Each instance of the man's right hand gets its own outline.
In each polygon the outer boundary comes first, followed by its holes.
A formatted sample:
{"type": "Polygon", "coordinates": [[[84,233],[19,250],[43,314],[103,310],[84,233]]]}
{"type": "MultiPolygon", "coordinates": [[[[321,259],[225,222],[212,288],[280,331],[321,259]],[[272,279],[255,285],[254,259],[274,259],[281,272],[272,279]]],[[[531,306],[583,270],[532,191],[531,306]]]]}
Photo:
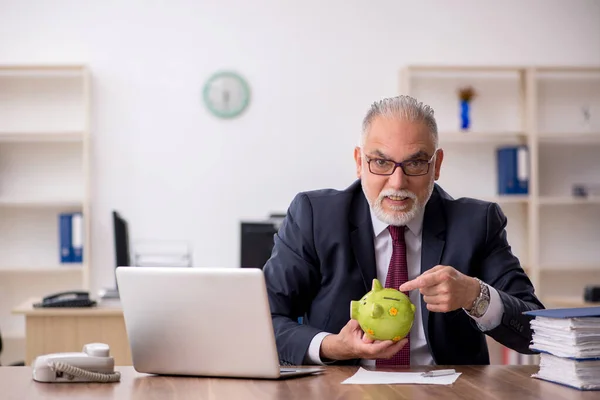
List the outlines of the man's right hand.
{"type": "Polygon", "coordinates": [[[322,340],[320,351],[321,360],[373,359],[389,359],[402,349],[409,341],[405,338],[397,342],[389,340],[383,341],[374,341],[368,338],[364,333],[356,320],[351,319],[342,329],[339,334],[334,334],[328,335],[322,340]]]}

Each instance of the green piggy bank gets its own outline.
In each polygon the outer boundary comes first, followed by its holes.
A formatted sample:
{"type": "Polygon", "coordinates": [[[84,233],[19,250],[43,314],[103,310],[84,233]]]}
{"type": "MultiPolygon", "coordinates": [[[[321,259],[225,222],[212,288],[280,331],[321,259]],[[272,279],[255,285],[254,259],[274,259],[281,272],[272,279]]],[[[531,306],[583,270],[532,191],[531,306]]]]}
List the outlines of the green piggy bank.
{"type": "Polygon", "coordinates": [[[351,319],[357,320],[362,329],[368,337],[374,340],[389,340],[398,341],[407,336],[413,324],[414,319],[415,307],[410,300],[408,296],[398,290],[390,288],[383,288],[380,282],[374,278],[371,292],[370,290],[360,301],[351,301],[351,319]]]}

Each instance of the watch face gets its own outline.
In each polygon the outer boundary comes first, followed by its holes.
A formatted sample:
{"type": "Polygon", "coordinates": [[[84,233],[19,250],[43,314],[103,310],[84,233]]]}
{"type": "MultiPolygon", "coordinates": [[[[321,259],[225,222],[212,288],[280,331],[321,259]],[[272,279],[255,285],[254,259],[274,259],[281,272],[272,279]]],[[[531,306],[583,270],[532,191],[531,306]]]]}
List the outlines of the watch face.
{"type": "Polygon", "coordinates": [[[204,103],[212,114],[221,118],[232,118],[238,116],[247,108],[250,98],[250,90],[248,85],[242,77],[234,72],[225,71],[212,75],[206,83],[203,90],[203,95],[204,103]]]}
{"type": "Polygon", "coordinates": [[[482,315],[486,312],[489,302],[485,300],[481,300],[477,305],[476,310],[476,314],[481,316],[482,315]]]}

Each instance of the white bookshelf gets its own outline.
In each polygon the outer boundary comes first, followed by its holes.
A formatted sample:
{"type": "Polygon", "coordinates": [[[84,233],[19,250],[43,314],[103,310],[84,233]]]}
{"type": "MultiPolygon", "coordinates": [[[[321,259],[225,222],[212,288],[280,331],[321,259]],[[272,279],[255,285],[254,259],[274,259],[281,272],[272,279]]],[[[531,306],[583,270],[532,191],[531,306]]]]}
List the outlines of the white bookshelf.
{"type": "Polygon", "coordinates": [[[508,218],[507,233],[512,248],[534,284],[537,294],[547,307],[561,306],[567,297],[571,304],[583,305],[583,290],[586,285],[600,283],[600,197],[581,198],[572,196],[572,185],[577,184],[600,184],[600,67],[472,66],[408,66],[401,71],[399,89],[401,94],[409,94],[433,107],[438,122],[440,145],[446,153],[439,183],[455,197],[474,197],[499,203],[508,218]],[[526,144],[529,149],[529,193],[524,196],[499,196],[497,190],[496,148],[508,144],[526,144]],[[466,132],[460,130],[458,87],[473,86],[478,94],[471,104],[472,127],[466,132]],[[588,108],[590,117],[586,123],[583,109],[588,108]]]}
{"type": "Polygon", "coordinates": [[[89,288],[90,232],[90,181],[89,160],[90,138],[90,75],[86,66],[0,65],[0,331],[4,337],[20,340],[24,337],[24,323],[22,316],[11,315],[12,308],[32,297],[41,297],[57,291],[89,288]],[[63,212],[82,212],[84,217],[84,260],[78,264],[60,264],[58,215],[63,212]]]}

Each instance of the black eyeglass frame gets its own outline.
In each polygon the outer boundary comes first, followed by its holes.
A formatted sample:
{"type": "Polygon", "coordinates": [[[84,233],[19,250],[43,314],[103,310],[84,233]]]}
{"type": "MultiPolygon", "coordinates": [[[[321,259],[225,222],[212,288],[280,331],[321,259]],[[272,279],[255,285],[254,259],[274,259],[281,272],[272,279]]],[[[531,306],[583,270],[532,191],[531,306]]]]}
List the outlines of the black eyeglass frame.
{"type": "Polygon", "coordinates": [[[433,154],[431,158],[427,162],[427,168],[425,172],[418,174],[408,174],[405,169],[405,163],[417,161],[426,161],[424,160],[406,160],[402,162],[396,162],[392,160],[377,158],[370,158],[365,155],[366,160],[368,165],[369,172],[375,175],[382,176],[389,176],[393,175],[396,169],[400,167],[403,172],[406,176],[422,176],[428,174],[430,169],[430,166],[438,151],[438,149],[436,149],[433,154]],[[375,160],[379,160],[393,163],[394,167],[390,173],[377,173],[372,171],[370,163],[375,160]]]}

